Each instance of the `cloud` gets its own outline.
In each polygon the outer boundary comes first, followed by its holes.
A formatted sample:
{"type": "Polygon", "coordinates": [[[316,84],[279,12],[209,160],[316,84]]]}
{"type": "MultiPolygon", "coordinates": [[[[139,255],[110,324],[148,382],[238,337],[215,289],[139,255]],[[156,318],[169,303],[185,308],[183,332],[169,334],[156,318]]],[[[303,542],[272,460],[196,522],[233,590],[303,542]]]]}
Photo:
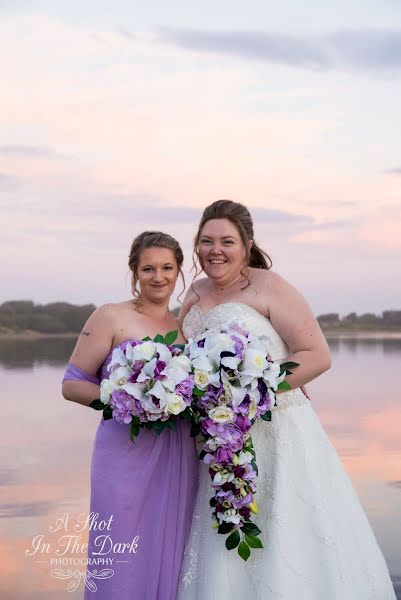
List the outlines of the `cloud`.
{"type": "Polygon", "coordinates": [[[55,506],[55,502],[39,501],[35,502],[16,504],[4,504],[0,505],[0,518],[28,517],[35,516],[47,515],[55,506]]]}
{"type": "Polygon", "coordinates": [[[18,187],[19,183],[19,178],[12,175],[8,175],[3,173],[0,173],[0,191],[12,191],[16,189],[18,187]]]}
{"type": "Polygon", "coordinates": [[[401,175],[401,166],[397,166],[392,168],[384,170],[385,175],[386,174],[395,175],[401,175]]]}
{"type": "Polygon", "coordinates": [[[397,489],[401,489],[401,480],[395,480],[393,481],[389,481],[388,484],[390,486],[397,489]]]}
{"type": "Polygon", "coordinates": [[[47,159],[55,159],[62,160],[71,159],[72,157],[61,153],[49,148],[38,146],[10,145],[2,145],[0,148],[0,155],[4,156],[40,159],[44,158],[47,159]]]}
{"type": "Polygon", "coordinates": [[[269,32],[233,31],[204,31],[189,29],[173,29],[165,28],[160,30],[160,39],[183,48],[200,52],[224,54],[252,60],[256,60],[315,70],[326,71],[335,69],[381,71],[401,69],[401,30],[364,30],[346,30],[320,35],[301,36],[269,32]]]}

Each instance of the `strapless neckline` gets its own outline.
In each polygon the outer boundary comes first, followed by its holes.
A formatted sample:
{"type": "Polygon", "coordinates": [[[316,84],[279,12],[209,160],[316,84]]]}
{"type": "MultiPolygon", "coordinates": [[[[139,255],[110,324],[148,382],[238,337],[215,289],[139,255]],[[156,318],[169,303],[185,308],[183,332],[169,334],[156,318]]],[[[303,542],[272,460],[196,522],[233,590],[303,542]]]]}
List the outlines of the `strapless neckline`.
{"type": "MultiPolygon", "coordinates": [[[[132,338],[129,338],[124,340],[112,348],[106,357],[104,361],[104,363],[106,362],[109,357],[111,357],[115,349],[119,348],[124,345],[128,345],[128,343],[133,342],[139,343],[145,341],[132,338]]],[[[182,343],[175,343],[171,345],[174,346],[178,346],[180,347],[186,345],[182,343]]]]}
{"type": "Polygon", "coordinates": [[[218,304],[206,311],[203,311],[197,304],[193,304],[189,310],[186,316],[188,316],[193,309],[197,309],[198,311],[205,319],[212,314],[215,310],[230,306],[239,306],[250,311],[254,314],[267,320],[271,323],[270,319],[266,316],[261,313],[253,307],[243,302],[238,302],[232,301],[230,302],[226,302],[218,304]]]}

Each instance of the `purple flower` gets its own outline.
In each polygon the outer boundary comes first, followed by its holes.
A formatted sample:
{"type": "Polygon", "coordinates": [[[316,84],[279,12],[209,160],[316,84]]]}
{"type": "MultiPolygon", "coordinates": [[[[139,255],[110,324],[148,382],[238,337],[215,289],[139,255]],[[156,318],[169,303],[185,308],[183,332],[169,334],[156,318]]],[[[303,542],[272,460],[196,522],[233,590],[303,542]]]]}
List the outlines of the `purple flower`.
{"type": "Polygon", "coordinates": [[[243,498],[240,496],[233,500],[232,502],[233,506],[235,509],[239,509],[248,505],[252,502],[252,494],[248,494],[243,498]]]}
{"type": "Polygon", "coordinates": [[[128,381],[132,382],[136,382],[137,378],[145,364],[143,360],[137,360],[133,362],[131,366],[132,372],[128,379],[128,381]]]}
{"type": "Polygon", "coordinates": [[[236,478],[242,478],[245,473],[245,469],[243,467],[239,466],[238,466],[234,468],[234,474],[236,478]]]}
{"type": "Polygon", "coordinates": [[[238,415],[236,419],[235,424],[241,431],[245,433],[246,432],[251,428],[251,422],[247,416],[243,415],[238,415]]]}
{"type": "Polygon", "coordinates": [[[188,397],[191,401],[191,398],[194,386],[194,382],[193,378],[189,377],[180,382],[176,387],[176,391],[174,392],[180,395],[182,395],[186,401],[188,397]]]}
{"type": "Polygon", "coordinates": [[[233,452],[228,449],[221,447],[217,449],[216,454],[216,462],[225,466],[226,465],[230,462],[233,456],[233,452]]]}
{"type": "Polygon", "coordinates": [[[237,357],[243,359],[244,357],[244,345],[241,339],[234,335],[232,335],[231,338],[234,342],[234,352],[237,357]]]}
{"type": "Polygon", "coordinates": [[[110,401],[110,405],[112,408],[113,419],[114,417],[119,423],[123,423],[127,424],[131,423],[133,414],[135,414],[135,403],[134,399],[130,396],[123,390],[114,390],[111,397],[110,401]]]}
{"type": "Polygon", "coordinates": [[[166,362],[165,362],[161,360],[157,360],[156,365],[154,371],[154,380],[159,380],[163,379],[163,372],[166,366],[166,362]]]}

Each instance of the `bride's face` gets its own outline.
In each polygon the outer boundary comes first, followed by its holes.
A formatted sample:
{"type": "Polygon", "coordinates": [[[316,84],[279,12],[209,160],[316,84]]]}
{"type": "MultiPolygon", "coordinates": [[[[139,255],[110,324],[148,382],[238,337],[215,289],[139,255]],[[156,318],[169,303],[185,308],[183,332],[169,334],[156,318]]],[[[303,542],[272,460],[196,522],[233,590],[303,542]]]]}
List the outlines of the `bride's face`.
{"type": "Polygon", "coordinates": [[[222,284],[228,284],[233,280],[237,278],[243,268],[246,254],[242,240],[238,231],[234,224],[227,219],[211,219],[204,224],[199,239],[198,252],[201,265],[204,271],[209,278],[222,284]]]}
{"type": "Polygon", "coordinates": [[[179,272],[173,251],[167,248],[153,247],[142,250],[139,260],[137,272],[137,276],[142,298],[155,303],[162,303],[169,299],[174,290],[179,272]]]}

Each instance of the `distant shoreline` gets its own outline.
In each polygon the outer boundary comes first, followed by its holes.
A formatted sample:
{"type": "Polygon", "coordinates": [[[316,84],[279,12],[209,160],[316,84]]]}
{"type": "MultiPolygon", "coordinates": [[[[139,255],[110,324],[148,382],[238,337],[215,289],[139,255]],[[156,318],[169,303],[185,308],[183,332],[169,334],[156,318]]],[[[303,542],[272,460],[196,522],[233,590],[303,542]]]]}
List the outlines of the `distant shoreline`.
{"type": "MultiPolygon", "coordinates": [[[[327,329],[323,329],[323,333],[327,339],[401,339],[401,330],[375,330],[337,329],[333,330],[327,329]]],[[[75,332],[57,333],[43,333],[30,330],[17,332],[0,332],[0,340],[33,341],[43,339],[74,339],[78,338],[80,334],[75,332]]]]}
{"type": "Polygon", "coordinates": [[[328,339],[401,339],[401,331],[387,330],[323,330],[324,335],[328,339]]]}
{"type": "Polygon", "coordinates": [[[0,340],[15,340],[28,341],[40,339],[60,339],[64,338],[68,339],[73,338],[77,338],[80,334],[75,332],[57,333],[52,334],[50,333],[44,333],[35,331],[27,330],[28,331],[14,332],[0,332],[0,340]]]}

